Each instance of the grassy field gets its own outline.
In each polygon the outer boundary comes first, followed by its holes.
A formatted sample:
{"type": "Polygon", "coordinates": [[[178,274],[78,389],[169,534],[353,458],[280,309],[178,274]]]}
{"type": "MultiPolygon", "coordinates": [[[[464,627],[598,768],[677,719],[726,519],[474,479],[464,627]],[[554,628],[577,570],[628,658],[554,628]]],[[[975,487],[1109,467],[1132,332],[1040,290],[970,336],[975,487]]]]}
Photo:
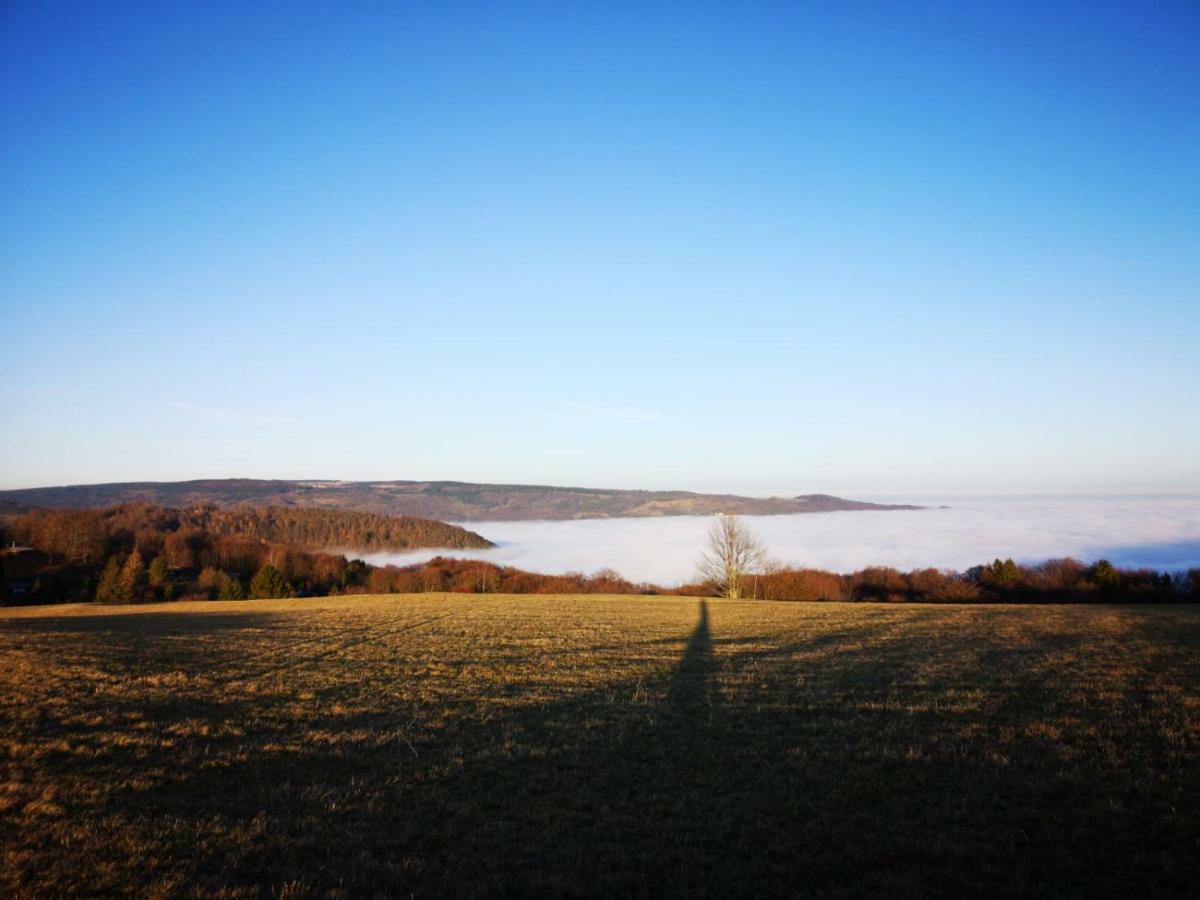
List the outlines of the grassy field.
{"type": "Polygon", "coordinates": [[[1200,608],[943,607],[733,602],[670,598],[421,596],[0,611],[0,896],[95,894],[264,896],[659,895],[1181,895],[1200,889],[1200,608]]]}

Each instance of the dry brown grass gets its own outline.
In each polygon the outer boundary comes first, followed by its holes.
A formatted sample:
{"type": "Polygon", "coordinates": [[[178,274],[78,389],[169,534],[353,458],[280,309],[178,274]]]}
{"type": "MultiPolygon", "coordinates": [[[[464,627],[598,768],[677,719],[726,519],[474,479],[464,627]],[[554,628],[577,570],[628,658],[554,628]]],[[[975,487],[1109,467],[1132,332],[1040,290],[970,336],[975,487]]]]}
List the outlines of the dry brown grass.
{"type": "Polygon", "coordinates": [[[1189,608],[815,605],[635,598],[420,596],[0,611],[0,896],[95,894],[264,896],[541,894],[734,895],[1184,894],[1194,890],[1200,858],[1200,610],[1189,608]]]}

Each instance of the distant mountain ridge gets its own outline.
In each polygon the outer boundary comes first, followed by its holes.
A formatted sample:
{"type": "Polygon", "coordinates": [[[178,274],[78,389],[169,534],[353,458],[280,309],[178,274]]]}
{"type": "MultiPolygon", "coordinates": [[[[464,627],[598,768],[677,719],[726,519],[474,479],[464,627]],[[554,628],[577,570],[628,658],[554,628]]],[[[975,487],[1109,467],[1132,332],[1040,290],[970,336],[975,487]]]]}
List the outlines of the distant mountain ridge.
{"type": "Polygon", "coordinates": [[[764,515],[863,510],[915,510],[920,506],[877,504],[821,494],[766,498],[673,491],[614,490],[526,485],[477,484],[449,481],[367,481],[224,479],[209,479],[174,482],[139,482],[49,487],[0,491],[0,502],[16,508],[33,507],[93,508],[138,501],[176,508],[208,503],[224,508],[242,505],[316,508],[411,516],[453,522],[503,521],[725,514],[764,515]]]}

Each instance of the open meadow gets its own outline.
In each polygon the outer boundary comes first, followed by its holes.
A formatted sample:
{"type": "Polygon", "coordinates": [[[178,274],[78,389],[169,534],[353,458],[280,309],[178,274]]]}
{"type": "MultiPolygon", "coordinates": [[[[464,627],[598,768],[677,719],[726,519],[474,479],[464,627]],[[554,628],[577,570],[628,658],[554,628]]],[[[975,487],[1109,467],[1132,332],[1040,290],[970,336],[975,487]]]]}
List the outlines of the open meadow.
{"type": "Polygon", "coordinates": [[[115,607],[77,606],[0,610],[0,897],[94,894],[265,896],[681,895],[1181,895],[1196,890],[1200,872],[1200,610],[1195,607],[910,606],[741,602],[687,598],[422,595],[115,607]]]}

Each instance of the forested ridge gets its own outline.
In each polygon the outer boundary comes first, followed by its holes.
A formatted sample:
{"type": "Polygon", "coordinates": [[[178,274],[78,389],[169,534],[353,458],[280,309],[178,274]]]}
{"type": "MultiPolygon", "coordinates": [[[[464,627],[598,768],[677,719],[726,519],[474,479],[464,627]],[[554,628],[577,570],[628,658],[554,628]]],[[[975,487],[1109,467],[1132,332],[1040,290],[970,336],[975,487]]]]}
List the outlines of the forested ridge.
{"type": "Polygon", "coordinates": [[[482,549],[494,546],[491,542],[473,531],[438,521],[405,515],[392,516],[373,513],[310,508],[278,507],[259,508],[235,507],[224,509],[207,506],[180,514],[184,527],[197,527],[216,535],[248,537],[310,549],[341,549],[361,551],[401,551],[420,548],[482,549]]]}
{"type": "Polygon", "coordinates": [[[23,507],[97,508],[135,502],[185,509],[197,505],[305,508],[363,511],[388,515],[412,515],[440,521],[497,521],[725,514],[769,515],[841,511],[917,510],[915,506],[878,504],[819,494],[764,498],[688,492],[582,488],[538,485],[482,484],[447,481],[300,481],[241,479],[211,479],[176,482],[136,482],[35,488],[0,491],[0,502],[23,507]]]}
{"type": "Polygon", "coordinates": [[[36,509],[0,522],[0,535],[5,545],[0,572],[0,598],[9,602],[57,602],[94,599],[102,601],[171,599],[182,596],[205,598],[329,593],[349,588],[367,567],[333,551],[399,551],[429,547],[454,549],[491,547],[490,541],[467,529],[418,518],[314,509],[238,508],[223,510],[208,505],[182,510],[132,502],[106,509],[36,509]]]}
{"type": "Polygon", "coordinates": [[[91,562],[106,554],[106,546],[126,533],[134,535],[144,532],[160,535],[163,543],[185,541],[191,532],[200,531],[216,537],[238,537],[288,545],[307,550],[402,551],[421,548],[476,549],[492,547],[492,543],[473,531],[441,522],[409,516],[389,516],[371,513],[307,508],[235,507],[224,509],[205,504],[188,509],[175,509],[140,503],[129,503],[105,509],[34,509],[16,518],[9,529],[13,539],[73,561],[91,562]]]}

